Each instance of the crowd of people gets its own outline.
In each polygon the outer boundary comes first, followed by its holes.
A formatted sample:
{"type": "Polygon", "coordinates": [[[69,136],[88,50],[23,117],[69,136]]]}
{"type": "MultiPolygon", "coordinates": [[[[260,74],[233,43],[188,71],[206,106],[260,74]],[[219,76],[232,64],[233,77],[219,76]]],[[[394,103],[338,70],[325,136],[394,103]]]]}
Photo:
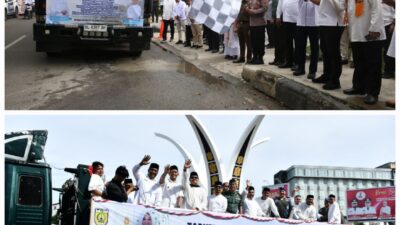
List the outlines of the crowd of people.
{"type": "Polygon", "coordinates": [[[307,78],[320,85],[326,90],[335,90],[341,88],[340,79],[342,72],[342,65],[350,63],[354,69],[351,89],[342,90],[347,95],[363,95],[365,104],[375,104],[381,91],[381,78],[395,78],[394,42],[395,8],[394,0],[282,0],[242,0],[240,11],[235,21],[231,26],[229,31],[222,35],[197,22],[189,13],[193,0],[163,0],[163,10],[162,17],[164,25],[162,44],[167,41],[167,31],[170,30],[170,41],[174,41],[175,23],[178,30],[178,40],[175,44],[184,44],[185,47],[202,48],[205,42],[208,46],[207,51],[218,53],[221,47],[226,59],[231,60],[235,63],[264,64],[265,48],[274,48],[274,60],[268,63],[283,69],[291,69],[294,76],[301,76],[306,74],[306,55],[308,42],[310,47],[310,59],[307,78]],[[322,52],[323,66],[321,75],[317,77],[317,68],[320,51],[322,52]],[[266,33],[268,38],[268,45],[264,46],[266,33]],[[186,33],[184,41],[182,32],[186,33]],[[385,64],[382,68],[382,57],[385,64]]]}
{"type": "Polygon", "coordinates": [[[238,192],[237,180],[232,179],[228,182],[223,183],[218,181],[213,184],[213,191],[212,195],[208,196],[208,191],[201,183],[197,172],[193,171],[189,173],[191,166],[191,160],[186,160],[183,166],[182,182],[178,182],[179,170],[176,165],[166,165],[159,179],[156,179],[159,171],[159,165],[156,163],[150,163],[151,156],[147,155],[137,164],[133,167],[132,172],[137,184],[133,185],[132,179],[129,179],[129,173],[125,166],[118,167],[111,181],[106,182],[102,179],[104,172],[104,165],[100,162],[93,162],[92,167],[93,173],[90,180],[88,188],[95,200],[105,199],[122,202],[168,208],[181,208],[200,211],[208,211],[220,213],[224,213],[239,214],[254,217],[274,217],[301,220],[308,222],[319,221],[323,221],[335,224],[339,224],[344,223],[343,217],[336,201],[335,195],[330,195],[325,201],[325,206],[317,211],[314,205],[314,195],[308,195],[303,203],[300,195],[295,195],[301,188],[296,186],[289,197],[288,197],[284,188],[279,188],[279,195],[273,199],[271,196],[271,190],[267,187],[263,188],[260,197],[255,198],[256,192],[250,181],[246,181],[246,189],[241,193],[238,192]],[[144,165],[149,165],[146,175],[142,174],[140,170],[144,165]]]}

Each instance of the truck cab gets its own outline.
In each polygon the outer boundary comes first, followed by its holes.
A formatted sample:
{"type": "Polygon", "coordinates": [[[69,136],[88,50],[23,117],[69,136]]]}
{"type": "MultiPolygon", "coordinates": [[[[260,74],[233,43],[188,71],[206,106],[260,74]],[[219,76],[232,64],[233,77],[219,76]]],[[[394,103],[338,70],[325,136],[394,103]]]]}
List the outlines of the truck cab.
{"type": "Polygon", "coordinates": [[[48,56],[52,56],[63,51],[79,47],[93,47],[97,48],[108,47],[119,47],[123,44],[129,44],[128,51],[134,56],[140,56],[143,50],[149,50],[153,31],[149,21],[151,10],[152,0],[80,0],[36,0],[35,8],[36,22],[33,26],[34,41],[36,41],[36,52],[46,52],[48,56]],[[132,5],[136,6],[136,12],[140,12],[137,18],[131,18],[129,13],[132,5]]]}
{"type": "Polygon", "coordinates": [[[43,161],[43,153],[44,147],[47,137],[47,131],[24,131],[26,132],[10,133],[5,135],[5,224],[12,225],[47,225],[51,224],[51,205],[52,200],[51,193],[52,189],[51,180],[51,169],[49,165],[43,161]]]}

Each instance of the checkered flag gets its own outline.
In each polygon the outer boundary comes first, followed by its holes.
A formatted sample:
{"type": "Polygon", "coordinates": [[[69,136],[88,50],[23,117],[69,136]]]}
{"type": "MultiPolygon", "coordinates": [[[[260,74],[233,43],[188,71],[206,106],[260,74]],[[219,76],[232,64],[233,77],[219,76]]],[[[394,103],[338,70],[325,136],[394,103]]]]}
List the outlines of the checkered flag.
{"type": "Polygon", "coordinates": [[[221,34],[228,32],[231,25],[239,14],[241,4],[241,0],[194,0],[191,9],[189,13],[189,17],[193,19],[197,22],[205,25],[214,31],[221,34]]]}

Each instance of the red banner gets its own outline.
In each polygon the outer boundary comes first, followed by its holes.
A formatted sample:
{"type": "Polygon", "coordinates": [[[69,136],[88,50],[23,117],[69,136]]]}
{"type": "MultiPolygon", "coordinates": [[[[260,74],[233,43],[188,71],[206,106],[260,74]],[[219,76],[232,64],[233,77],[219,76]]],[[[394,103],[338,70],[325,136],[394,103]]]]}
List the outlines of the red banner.
{"type": "Polygon", "coordinates": [[[286,196],[288,196],[289,192],[288,194],[289,188],[289,184],[287,183],[284,183],[280,184],[272,185],[264,186],[270,188],[271,192],[271,193],[270,197],[273,198],[277,197],[278,195],[279,197],[280,190],[278,189],[283,188],[284,188],[286,192],[286,196]]]}
{"type": "Polygon", "coordinates": [[[347,193],[347,215],[349,221],[376,220],[395,220],[395,187],[384,187],[382,188],[372,188],[368,189],[348,190],[347,193]]]}

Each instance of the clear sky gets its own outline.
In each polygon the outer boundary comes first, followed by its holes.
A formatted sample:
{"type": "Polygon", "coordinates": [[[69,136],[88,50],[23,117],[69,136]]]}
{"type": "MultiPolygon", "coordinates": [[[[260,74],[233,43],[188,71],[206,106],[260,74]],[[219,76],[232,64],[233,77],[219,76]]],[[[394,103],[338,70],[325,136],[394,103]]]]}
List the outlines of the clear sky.
{"type": "MultiPolygon", "coordinates": [[[[75,167],[79,164],[90,164],[96,160],[103,162],[105,166],[105,173],[108,181],[112,178],[116,168],[120,165],[126,165],[131,173],[131,168],[140,161],[145,154],[150,154],[153,162],[159,163],[162,167],[167,164],[176,164],[181,171],[184,160],[178,150],[169,142],[153,135],[157,132],[170,136],[189,151],[197,161],[202,157],[199,144],[191,127],[185,116],[181,115],[104,115],[71,115],[67,116],[57,115],[13,115],[6,116],[5,123],[6,132],[36,129],[45,129],[49,131],[45,152],[46,161],[53,167],[53,187],[61,187],[64,181],[73,176],[58,168],[75,167]]],[[[242,173],[242,179],[251,179],[256,189],[256,193],[260,193],[260,186],[267,184],[273,184],[273,175],[280,170],[285,170],[293,165],[313,165],[359,167],[367,167],[372,168],[395,160],[395,121],[394,116],[344,115],[266,115],[255,137],[254,142],[269,136],[270,141],[257,146],[250,151],[242,173]]],[[[241,134],[254,117],[249,115],[214,115],[201,115],[197,117],[208,131],[222,157],[221,162],[227,164],[229,160],[241,134]]],[[[53,202],[57,202],[58,198],[53,194],[53,202]]],[[[141,170],[147,172],[147,167],[141,170]]],[[[201,169],[205,170],[204,164],[201,169]]]]}

